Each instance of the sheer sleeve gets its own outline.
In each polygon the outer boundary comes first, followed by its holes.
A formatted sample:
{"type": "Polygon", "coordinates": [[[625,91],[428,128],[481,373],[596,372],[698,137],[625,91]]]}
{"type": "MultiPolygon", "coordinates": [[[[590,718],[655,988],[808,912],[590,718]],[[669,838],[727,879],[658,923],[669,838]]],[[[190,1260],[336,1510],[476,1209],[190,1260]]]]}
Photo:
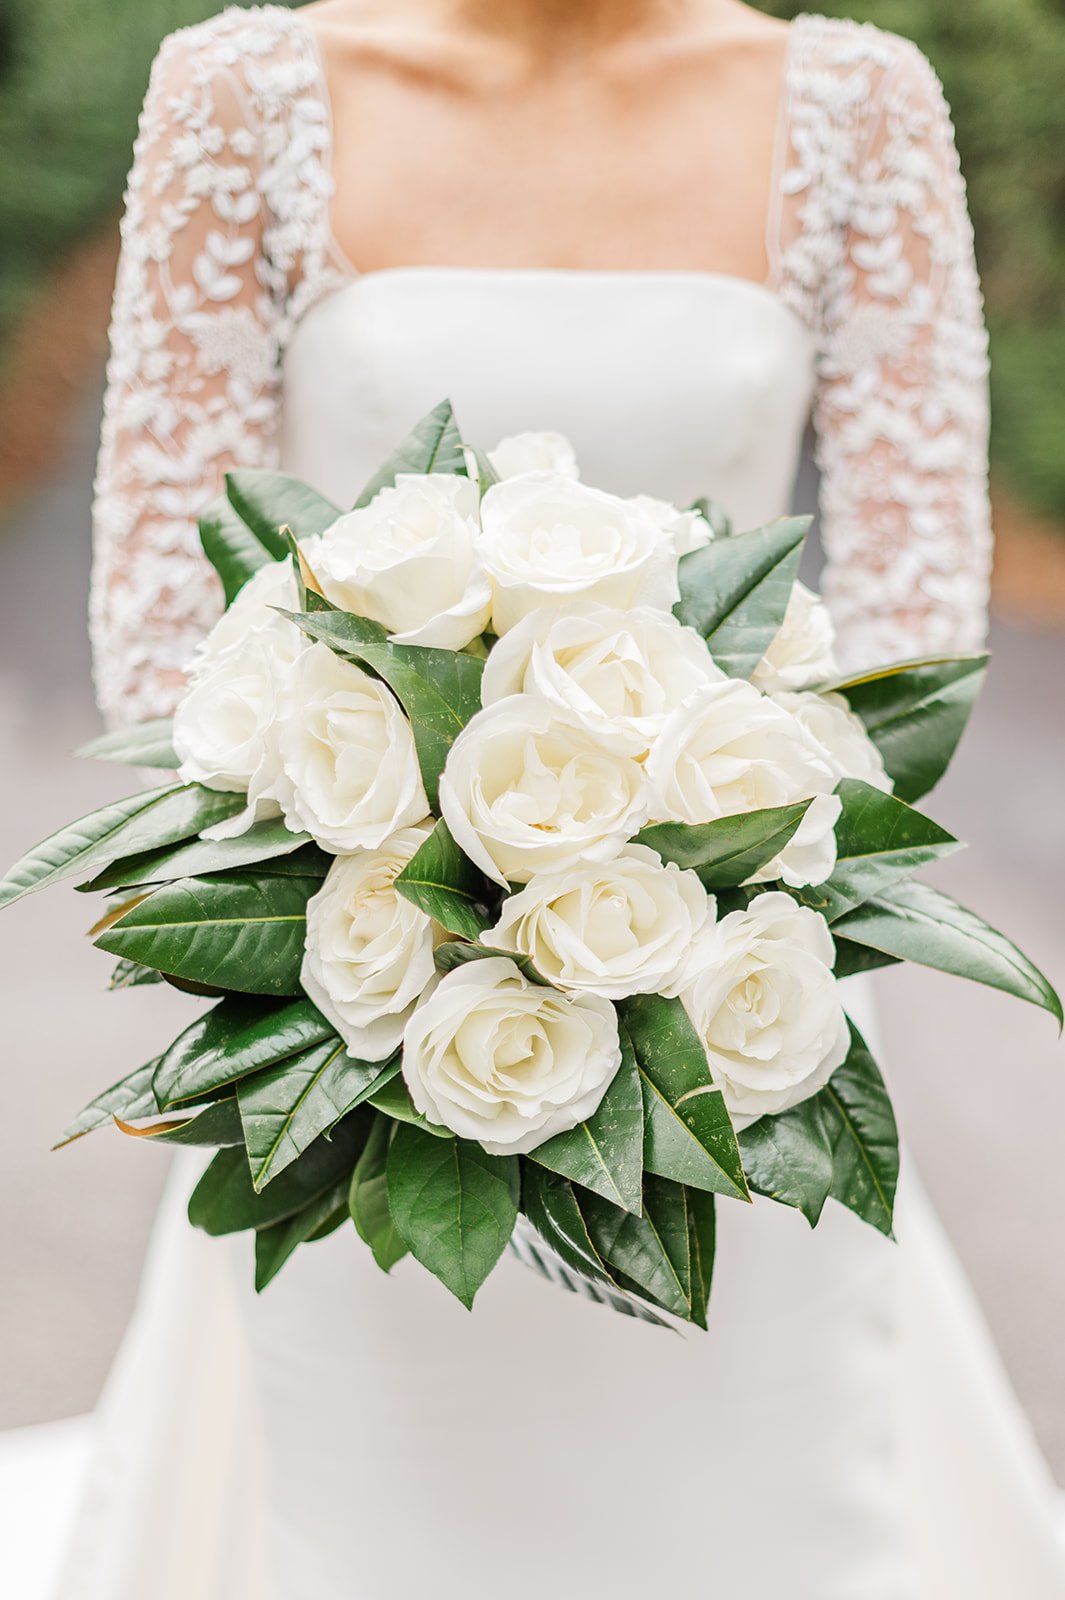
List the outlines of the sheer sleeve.
{"type": "Polygon", "coordinates": [[[94,562],[90,617],[98,700],[109,721],[130,722],[170,712],[183,681],[182,667],[221,609],[221,591],[200,550],[195,520],[232,466],[273,466],[278,454],[279,357],[326,192],[321,164],[327,133],[314,65],[289,13],[265,7],[260,11],[230,11],[166,39],[153,67],[129,177],[112,323],[103,430],[94,499],[94,562]]]}
{"type": "Polygon", "coordinates": [[[848,667],[918,655],[980,648],[986,631],[991,545],[987,474],[987,342],[964,188],[949,113],[938,81],[925,57],[909,42],[870,27],[822,20],[813,30],[794,116],[793,163],[784,186],[793,197],[791,258],[819,339],[818,379],[814,413],[826,570],[822,589],[836,619],[840,659],[848,667]]]}

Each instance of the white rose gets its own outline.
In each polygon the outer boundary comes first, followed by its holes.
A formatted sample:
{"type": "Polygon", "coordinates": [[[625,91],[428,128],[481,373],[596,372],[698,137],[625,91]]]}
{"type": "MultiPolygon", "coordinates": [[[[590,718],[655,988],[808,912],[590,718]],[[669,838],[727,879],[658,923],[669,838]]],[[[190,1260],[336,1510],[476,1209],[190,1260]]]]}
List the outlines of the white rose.
{"type": "Polygon", "coordinates": [[[445,474],[400,474],[393,487],[383,488],[367,506],[342,516],[321,536],[305,541],[301,548],[325,597],[344,610],[380,622],[398,642],[458,650],[487,628],[492,591],[481,560],[477,486],[464,476],[445,474]]]}
{"type": "Polygon", "coordinates": [[[482,699],[486,706],[516,692],[536,693],[570,713],[615,749],[641,758],[646,753],[669,713],[703,683],[724,678],[703,640],[694,630],[680,625],[670,613],[642,606],[627,612],[598,606],[580,606],[557,612],[546,608],[529,614],[494,645],[483,672],[482,699]]]}
{"type": "Polygon", "coordinates": [[[823,600],[801,582],[796,581],[793,586],[782,624],[765,655],[752,674],[751,681],[766,693],[806,689],[829,680],[839,673],[834,653],[835,633],[830,614],[823,600]]]}
{"type": "Polygon", "coordinates": [[[242,588],[224,615],[199,647],[190,668],[190,683],[175,711],[173,736],[182,782],[200,782],[212,788],[248,793],[248,808],[210,831],[211,837],[230,837],[246,830],[258,817],[278,812],[279,787],[278,709],[282,688],[298,657],[308,648],[302,633],[272,607],[298,608],[298,593],[290,558],[262,567],[242,588]]]}
{"type": "Polygon", "coordinates": [[[502,635],[531,610],[580,598],[619,607],[647,604],[669,610],[678,598],[676,562],[653,518],[630,502],[557,475],[530,475],[496,484],[487,491],[481,505],[484,559],[493,582],[493,626],[502,635]]]}
{"type": "Polygon", "coordinates": [[[845,698],[840,694],[800,691],[774,694],[772,698],[796,719],[811,741],[818,755],[833,768],[838,778],[858,779],[889,793],[893,790],[893,780],[886,772],[881,754],[859,717],[852,712],[845,698]]]}
{"type": "Polygon", "coordinates": [[[319,891],[308,901],[306,949],[301,974],[302,989],[335,1027],[354,1057],[370,1061],[385,1060],[396,1051],[415,1003],[435,974],[433,955],[437,932],[429,916],[395,891],[395,880],[429,833],[428,825],[400,830],[378,849],[335,859],[319,891]]]}
{"type": "Polygon", "coordinates": [[[586,729],[537,696],[518,694],[477,712],[453,743],[440,782],[440,807],[451,833],[465,854],[497,883],[526,882],[537,872],[563,869],[581,860],[602,861],[612,858],[646,819],[644,770],[633,758],[611,751],[586,729]]]}
{"type": "Polygon", "coordinates": [[[524,1153],[593,1115],[621,1063],[617,1017],[612,1004],[593,995],[571,1000],[548,987],[527,981],[512,961],[501,957],[472,961],[448,974],[416,1008],[404,1035],[403,1074],[416,1109],[430,1120],[498,1155],[524,1153]]]}
{"type": "Polygon", "coordinates": [[[674,553],[678,557],[704,547],[711,542],[714,536],[710,524],[701,513],[693,509],[682,510],[670,502],[644,495],[633,497],[632,503],[648,513],[656,523],[674,553]]]}
{"type": "Polygon", "coordinates": [[[745,1126],[762,1115],[782,1112],[818,1092],[845,1058],[849,1047],[848,1028],[832,967],[836,952],[825,919],[779,891],[759,895],[746,910],[731,913],[717,925],[718,947],[714,959],[705,962],[701,974],[681,998],[706,1048],[712,1075],[737,1126],[745,1126]]]}
{"type": "Polygon", "coordinates": [[[784,851],[757,875],[759,879],[780,877],[794,887],[825,881],[835,865],[835,825],[842,803],[832,792],[837,781],[834,769],[818,755],[793,716],[743,680],[726,679],[703,686],[667,718],[646,762],[652,817],[695,824],[816,797],[784,851]]]}
{"type": "Polygon", "coordinates": [[[527,431],[503,438],[488,454],[489,463],[500,480],[510,479],[532,473],[548,473],[576,481],[580,475],[573,445],[563,434],[550,431],[527,431]]]}
{"type": "Polygon", "coordinates": [[[338,854],[381,845],[395,831],[425,818],[429,811],[409,722],[387,686],[317,643],[301,655],[290,673],[283,699],[279,740],[283,771],[282,804],[288,826],[309,832],[324,848],[338,854]]]}
{"type": "Polygon", "coordinates": [[[664,863],[654,851],[633,843],[606,864],[582,863],[566,871],[535,876],[524,889],[504,901],[500,918],[481,941],[492,947],[530,958],[540,974],[563,992],[595,994],[613,1000],[644,992],[675,996],[686,985],[701,956],[701,947],[714,920],[715,906],[695,873],[664,863]]]}

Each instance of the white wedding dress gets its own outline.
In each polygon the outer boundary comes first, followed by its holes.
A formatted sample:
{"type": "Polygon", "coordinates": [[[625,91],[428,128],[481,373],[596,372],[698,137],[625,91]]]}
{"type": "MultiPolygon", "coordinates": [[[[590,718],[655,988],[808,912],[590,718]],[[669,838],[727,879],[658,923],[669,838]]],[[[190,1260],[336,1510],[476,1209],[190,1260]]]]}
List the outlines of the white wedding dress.
{"type": "MultiPolygon", "coordinates": [[[[813,410],[822,475],[826,586],[847,664],[978,645],[984,632],[990,543],[986,491],[986,350],[968,219],[947,110],[929,66],[912,45],[868,27],[805,16],[793,25],[767,237],[771,274],[761,285],[714,273],[414,268],[357,274],[330,235],[330,118],[317,46],[298,13],[235,10],[167,41],[153,74],[130,183],[98,492],[93,627],[102,708],[125,721],[168,712],[182,664],[219,609],[218,589],[198,550],[193,518],[229,465],[283,465],[344,505],[415,420],[446,394],[473,442],[536,427],[568,433],[589,482],[686,501],[707,492],[744,528],[787,510],[807,418],[813,410]]],[[[1050,1487],[954,1263],[913,1180],[905,1181],[898,1248],[835,1206],[815,1232],[783,1206],[721,1204],[710,1333],[678,1336],[605,1312],[505,1259],[469,1315],[410,1260],[385,1278],[350,1229],[299,1253],[260,1299],[252,1294],[249,1240],[211,1241],[190,1231],[180,1212],[192,1175],[180,1165],[153,1246],[140,1307],[100,1410],[95,1457],[57,1600],[513,1600],[742,1594],[754,1600],[1063,1600],[1065,1584],[1050,1487]]],[[[857,987],[853,1006],[867,1026],[868,995],[857,987]]]]}

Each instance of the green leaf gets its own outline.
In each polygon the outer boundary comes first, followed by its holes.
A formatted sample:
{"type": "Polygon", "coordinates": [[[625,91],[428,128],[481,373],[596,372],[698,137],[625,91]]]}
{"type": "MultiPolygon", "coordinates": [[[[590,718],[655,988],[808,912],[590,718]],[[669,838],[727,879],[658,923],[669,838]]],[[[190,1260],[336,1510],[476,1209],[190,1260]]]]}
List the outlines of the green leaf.
{"type": "Polygon", "coordinates": [[[154,1143],[165,1143],[196,1147],[243,1147],[243,1137],[236,1099],[231,1095],[214,1102],[195,1115],[176,1122],[172,1120],[149,1127],[133,1129],[125,1125],[125,1118],[120,1125],[123,1131],[154,1143]]]}
{"type": "Polygon", "coordinates": [[[692,1321],[691,1233],[686,1187],[649,1173],[645,1179],[642,1216],[625,1212],[596,1195],[580,1193],[577,1200],[597,1255],[605,1262],[615,1283],[685,1321],[692,1321]]]}
{"type": "Polygon", "coordinates": [[[468,653],[387,642],[365,642],[366,620],[341,612],[292,613],[283,611],[308,637],[328,645],[338,655],[370,669],[389,685],[410,720],[423,781],[431,806],[436,807],[439,778],[454,740],[481,705],[481,684],[484,662],[468,653]]]}
{"type": "MultiPolygon", "coordinates": [[[[291,832],[279,818],[254,823],[242,836],[221,840],[194,838],[163,849],[122,857],[80,888],[91,892],[133,886],[184,877],[201,876],[223,870],[232,870],[289,855],[309,843],[309,835],[291,832]]],[[[323,878],[330,860],[324,852],[318,852],[323,878]]]]}
{"type": "Polygon", "coordinates": [[[643,1136],[643,1101],[639,1071],[627,1033],[621,1032],[622,1064],[594,1115],[575,1128],[554,1137],[530,1152],[528,1159],[569,1178],[627,1211],[639,1214],[642,1204],[643,1136]]]}
{"type": "Polygon", "coordinates": [[[831,685],[836,692],[844,695],[879,749],[899,799],[915,802],[935,786],[949,765],[986,675],[987,654],[900,663],[831,685]]]}
{"type": "Polygon", "coordinates": [[[492,923],[493,917],[489,908],[492,891],[487,880],[459,849],[445,823],[441,819],[395,880],[396,890],[448,931],[465,939],[475,941],[492,923]]]}
{"type": "Polygon", "coordinates": [[[226,605],[230,604],[244,585],[259,568],[287,553],[285,549],[269,550],[260,542],[233,508],[224,494],[212,500],[201,514],[198,521],[200,541],[206,557],[218,574],[222,584],[226,605]]]}
{"type": "Polygon", "coordinates": [[[320,879],[258,873],[221,873],[210,877],[182,879],[162,886],[137,904],[96,939],[97,946],[182,979],[245,993],[277,995],[298,994],[305,939],[307,902],[320,886],[320,879]]]}
{"type": "Polygon", "coordinates": [[[176,769],[180,763],[172,743],[173,718],[165,718],[145,722],[106,734],[80,747],[75,753],[80,757],[123,763],[138,767],[176,769]]]}
{"type": "MultiPolygon", "coordinates": [[[[897,963],[897,958],[840,936],[841,922],[837,922],[832,928],[836,952],[834,967],[836,977],[841,979],[863,972],[880,969],[897,963]]],[[[876,903],[871,900],[865,904],[870,906],[876,903]]]]}
{"type": "Polygon", "coordinates": [[[386,1168],[388,1151],[392,1135],[392,1125],[385,1117],[377,1116],[373,1121],[366,1144],[353,1173],[349,1189],[348,1202],[350,1214],[359,1235],[369,1246],[379,1267],[386,1273],[409,1252],[394,1225],[388,1203],[386,1168]]]}
{"type": "Polygon", "coordinates": [[[709,890],[722,890],[740,886],[781,851],[793,836],[812,802],[804,799],[796,804],[720,818],[704,824],[658,823],[642,829],[635,841],[656,851],[664,860],[695,871],[709,890]]]}
{"type": "Polygon", "coordinates": [[[712,543],[681,558],[678,571],[681,597],[674,610],[679,620],[699,632],[706,639],[716,663],[732,677],[748,677],[762,658],[780,627],[797,573],[802,546],[812,518],[782,518],[765,527],[712,543]]]}
{"type": "Polygon", "coordinates": [[[406,1084],[401,1074],[401,1058],[397,1058],[381,1075],[366,1096],[368,1103],[389,1118],[418,1128],[439,1138],[449,1139],[454,1136],[448,1129],[431,1123],[415,1109],[406,1084]]]}
{"type": "Polygon", "coordinates": [[[519,1170],[517,1157],[490,1156],[478,1144],[458,1139],[439,1141],[418,1128],[402,1123],[396,1126],[387,1160],[388,1201],[396,1230],[413,1255],[469,1309],[480,1287],[498,1261],[512,1235],[518,1212],[519,1170]]]}
{"type": "Polygon", "coordinates": [[[331,1188],[316,1197],[294,1215],[255,1232],[255,1289],[260,1293],[289,1259],[299,1245],[325,1236],[339,1220],[343,1220],[347,1180],[342,1178],[331,1188]]]}
{"type": "Polygon", "coordinates": [[[705,1330],[707,1326],[707,1312],[711,1288],[716,1242],[716,1213],[714,1196],[704,1191],[687,1188],[685,1194],[689,1220],[691,1276],[691,1320],[705,1330]]]}
{"type": "Polygon", "coordinates": [[[920,883],[897,884],[840,920],[833,929],[835,936],[870,947],[888,960],[908,960],[1002,990],[1049,1011],[1062,1025],[1062,1003],[1056,991],[1040,970],[1006,937],[941,891],[920,883]]]}
{"type": "Polygon", "coordinates": [[[151,1115],[157,1110],[151,1082],[159,1059],[155,1058],[106,1089],[92,1100],[65,1129],[54,1149],[59,1149],[101,1126],[112,1124],[116,1117],[128,1120],[151,1115]]]}
{"type": "Polygon", "coordinates": [[[467,447],[472,455],[477,467],[477,479],[479,493],[482,499],[488,489],[500,481],[486,454],[476,447],[467,447]]]}
{"type": "Polygon", "coordinates": [[[0,882],[0,908],[29,894],[80,872],[92,870],[122,855],[179,841],[235,814],[246,804],[245,797],[191,785],[150,790],[110,804],[51,835],[17,862],[0,882]]]}
{"type": "Polygon", "coordinates": [[[738,1134],[747,1179],[753,1191],[801,1211],[811,1226],[816,1225],[832,1187],[833,1161],[822,1097],[818,1094],[787,1111],[762,1117],[738,1134]]]}
{"type": "Polygon", "coordinates": [[[381,489],[394,485],[396,477],[401,474],[427,474],[432,473],[466,475],[466,465],[461,440],[450,401],[444,400],[417,423],[411,432],[371,478],[355,503],[355,510],[367,505],[381,489]]]}
{"type": "Polygon", "coordinates": [[[354,1060],[339,1037],[331,1039],[237,1084],[237,1097],[254,1187],[259,1191],[298,1158],[311,1143],[357,1105],[381,1075],[385,1063],[354,1060]]]}
{"type": "Polygon", "coordinates": [[[837,863],[830,877],[822,884],[793,891],[803,903],[822,913],[829,922],[933,861],[941,859],[961,848],[959,842],[941,827],[894,796],[857,780],[843,779],[836,788],[844,804],[836,827],[837,863]]]}
{"type": "Polygon", "coordinates": [[[121,959],[114,967],[108,985],[108,990],[117,990],[163,982],[163,975],[153,969],[145,967],[138,963],[121,959]]]}
{"type": "Polygon", "coordinates": [[[240,994],[225,998],[179,1036],[158,1061],[153,1087],[160,1111],[190,1101],[335,1040],[335,1030],[307,998],[279,1005],[240,994]]]}
{"type": "Polygon", "coordinates": [[[737,1139],[719,1089],[714,1089],[705,1050],[680,1000],[648,995],[631,997],[620,1005],[621,1024],[629,1036],[641,1074],[645,1109],[644,1166],[646,1171],[698,1188],[749,1200],[737,1139]]]}
{"type": "Polygon", "coordinates": [[[337,1185],[347,1184],[368,1132],[365,1118],[358,1112],[341,1123],[330,1135],[321,1137],[262,1192],[256,1192],[252,1184],[247,1158],[243,1149],[222,1149],[210,1163],[189,1200],[189,1222],[214,1236],[267,1227],[293,1215],[337,1185]]]}
{"type": "Polygon", "coordinates": [[[820,1101],[833,1161],[830,1196],[888,1236],[892,1236],[894,1199],[899,1169],[898,1134],[890,1099],[878,1068],[856,1028],[850,1024],[851,1047],[847,1058],[817,1097],[820,1101]]]}
{"type": "Polygon", "coordinates": [[[289,552],[289,544],[280,529],[287,526],[297,540],[304,540],[324,532],[341,516],[341,509],[291,474],[272,470],[244,469],[226,474],[226,493],[230,504],[259,542],[274,559],[283,559],[289,552]]]}

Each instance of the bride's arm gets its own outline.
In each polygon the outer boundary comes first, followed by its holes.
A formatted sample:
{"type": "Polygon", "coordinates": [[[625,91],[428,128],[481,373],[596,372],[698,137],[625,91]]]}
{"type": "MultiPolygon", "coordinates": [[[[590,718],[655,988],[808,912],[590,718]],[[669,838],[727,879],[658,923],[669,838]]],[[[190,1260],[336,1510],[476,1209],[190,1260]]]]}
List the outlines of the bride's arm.
{"type": "Polygon", "coordinates": [[[264,255],[263,151],[238,60],[215,47],[211,32],[190,28],[166,40],[155,62],[140,125],[128,187],[112,325],[104,424],[95,490],[91,628],[98,702],[111,721],[130,722],[169,713],[181,686],[183,665],[221,608],[220,589],[199,548],[196,515],[219,490],[230,466],[270,466],[275,460],[278,405],[278,345],[284,286],[264,255]]]}
{"type": "Polygon", "coordinates": [[[828,562],[823,588],[837,622],[841,660],[849,667],[926,654],[979,649],[986,631],[991,547],[987,478],[987,348],[969,217],[949,113],[938,81],[925,58],[910,43],[884,36],[894,48],[855,148],[843,248],[822,291],[822,353],[815,419],[822,484],[823,541],[828,562]]]}

